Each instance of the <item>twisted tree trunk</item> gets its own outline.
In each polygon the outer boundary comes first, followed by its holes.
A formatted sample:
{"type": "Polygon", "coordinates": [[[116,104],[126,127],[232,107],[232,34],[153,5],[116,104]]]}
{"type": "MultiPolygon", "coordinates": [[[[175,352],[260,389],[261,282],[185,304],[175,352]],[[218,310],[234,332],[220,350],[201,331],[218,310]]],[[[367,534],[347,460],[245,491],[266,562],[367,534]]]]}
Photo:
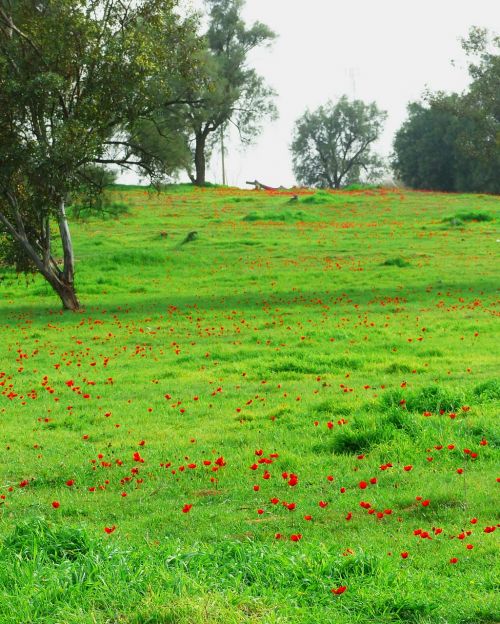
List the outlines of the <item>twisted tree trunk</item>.
{"type": "Polygon", "coordinates": [[[51,252],[51,237],[48,217],[44,219],[43,233],[40,240],[30,240],[27,234],[23,219],[16,198],[6,191],[5,196],[12,211],[13,221],[0,211],[0,221],[6,230],[19,245],[27,257],[50,285],[60,298],[64,309],[75,311],[81,308],[77,297],[74,285],[74,258],[72,241],[65,211],[64,199],[60,199],[57,212],[60,236],[63,249],[63,267],[61,271],[51,252]]]}

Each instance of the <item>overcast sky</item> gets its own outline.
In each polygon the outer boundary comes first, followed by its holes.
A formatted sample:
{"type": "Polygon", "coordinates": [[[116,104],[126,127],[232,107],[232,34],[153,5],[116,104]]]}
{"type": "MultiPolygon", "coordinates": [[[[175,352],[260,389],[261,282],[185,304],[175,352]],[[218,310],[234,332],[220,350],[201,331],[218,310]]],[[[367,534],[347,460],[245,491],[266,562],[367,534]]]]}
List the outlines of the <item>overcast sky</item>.
{"type": "MultiPolygon", "coordinates": [[[[228,184],[245,187],[245,181],[256,179],[269,185],[291,186],[294,182],[289,149],[294,122],[308,108],[312,110],[330,99],[335,100],[344,94],[369,102],[374,101],[389,114],[384,134],[377,146],[379,152],[386,157],[390,154],[394,134],[405,118],[407,103],[420,98],[426,87],[432,90],[461,91],[469,84],[466,64],[459,40],[473,24],[500,32],[500,0],[322,0],[247,0],[243,15],[248,24],[258,20],[268,25],[279,36],[271,47],[253,51],[249,62],[278,93],[277,101],[279,120],[265,124],[264,130],[254,145],[242,152],[235,141],[229,144],[226,160],[228,184]]],[[[207,175],[210,181],[221,182],[220,156],[215,154],[207,175]]],[[[203,6],[202,0],[189,0],[195,8],[203,6]]]]}

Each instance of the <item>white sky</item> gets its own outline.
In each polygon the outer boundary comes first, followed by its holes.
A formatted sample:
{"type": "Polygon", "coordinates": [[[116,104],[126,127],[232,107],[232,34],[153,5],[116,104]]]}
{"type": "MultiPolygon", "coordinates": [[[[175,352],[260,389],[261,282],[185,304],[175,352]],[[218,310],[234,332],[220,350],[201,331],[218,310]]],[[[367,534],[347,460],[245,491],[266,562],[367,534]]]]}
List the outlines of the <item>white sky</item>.
{"type": "MultiPolygon", "coordinates": [[[[500,0],[336,0],[247,0],[243,14],[247,24],[258,20],[268,25],[278,36],[272,47],[253,51],[249,62],[277,92],[278,121],[266,123],[264,130],[254,145],[242,152],[236,141],[231,141],[227,147],[226,165],[228,184],[245,187],[245,180],[257,179],[266,184],[290,186],[294,183],[289,150],[294,122],[308,108],[313,109],[330,99],[334,100],[344,94],[369,102],[374,101],[389,114],[384,134],[377,147],[382,156],[389,156],[394,134],[406,117],[407,102],[419,99],[426,87],[432,90],[461,91],[469,84],[466,64],[459,40],[474,25],[500,32],[500,0]]],[[[215,154],[206,177],[211,181],[221,183],[220,155],[215,154]]],[[[197,9],[203,5],[202,0],[190,0],[197,9]]]]}

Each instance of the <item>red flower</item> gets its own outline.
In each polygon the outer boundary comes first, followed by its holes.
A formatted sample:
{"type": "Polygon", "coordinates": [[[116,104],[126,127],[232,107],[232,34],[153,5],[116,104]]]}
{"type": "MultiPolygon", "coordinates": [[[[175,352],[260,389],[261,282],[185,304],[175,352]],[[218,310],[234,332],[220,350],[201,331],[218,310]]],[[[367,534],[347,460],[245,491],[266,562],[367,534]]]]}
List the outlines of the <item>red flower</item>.
{"type": "Polygon", "coordinates": [[[300,541],[302,538],[302,534],[298,533],[300,534],[293,534],[290,536],[290,540],[296,542],[300,541]]]}
{"type": "Polygon", "coordinates": [[[404,559],[407,559],[408,558],[408,554],[410,554],[406,551],[405,551],[401,553],[401,557],[404,559]]]}
{"type": "Polygon", "coordinates": [[[72,487],[74,484],[74,480],[70,479],[71,480],[66,481],[66,484],[68,487],[72,487]]]}
{"type": "Polygon", "coordinates": [[[186,513],[190,512],[191,509],[193,505],[191,504],[185,504],[182,509],[182,513],[186,513]]]}
{"type": "Polygon", "coordinates": [[[411,465],[406,465],[405,467],[404,465],[404,470],[408,472],[412,470],[413,466],[411,465]]]}
{"type": "Polygon", "coordinates": [[[332,588],[331,591],[334,595],[339,595],[345,592],[347,588],[347,586],[340,586],[337,588],[332,588]]]}
{"type": "Polygon", "coordinates": [[[58,509],[60,507],[60,503],[58,501],[54,501],[52,502],[52,506],[54,509],[58,509]]]}
{"type": "Polygon", "coordinates": [[[323,501],[319,501],[318,505],[322,508],[326,508],[328,504],[327,502],[323,501]]]}
{"type": "Polygon", "coordinates": [[[257,513],[260,515],[264,514],[264,510],[263,509],[259,509],[258,508],[257,513]]]}
{"type": "Polygon", "coordinates": [[[111,527],[104,527],[104,531],[108,534],[110,534],[114,532],[116,528],[116,526],[114,525],[111,527]]]}
{"type": "Polygon", "coordinates": [[[454,557],[450,559],[450,564],[456,564],[458,562],[458,558],[454,557]]]}
{"type": "Polygon", "coordinates": [[[310,515],[305,515],[304,518],[304,520],[309,521],[313,520],[312,519],[312,516],[310,515]]]}
{"type": "Polygon", "coordinates": [[[362,489],[366,489],[367,485],[368,485],[365,481],[361,481],[360,483],[359,481],[359,488],[362,489]]]}

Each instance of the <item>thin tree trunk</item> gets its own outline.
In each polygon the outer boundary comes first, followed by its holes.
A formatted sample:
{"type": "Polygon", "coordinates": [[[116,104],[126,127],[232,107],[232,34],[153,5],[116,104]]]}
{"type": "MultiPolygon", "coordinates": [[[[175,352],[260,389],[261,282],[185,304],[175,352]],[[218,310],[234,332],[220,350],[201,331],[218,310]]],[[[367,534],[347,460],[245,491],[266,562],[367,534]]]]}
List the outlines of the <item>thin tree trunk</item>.
{"type": "Polygon", "coordinates": [[[194,182],[195,185],[199,186],[203,186],[206,181],[206,159],[205,155],[206,141],[206,135],[204,132],[196,133],[195,156],[194,160],[195,162],[196,176],[194,182]]]}
{"type": "Polygon", "coordinates": [[[64,264],[62,274],[57,287],[52,285],[60,297],[64,308],[70,310],[78,310],[80,307],[75,291],[74,284],[74,257],[73,246],[65,209],[65,203],[62,197],[59,203],[58,217],[59,229],[63,251],[64,264]]]}

